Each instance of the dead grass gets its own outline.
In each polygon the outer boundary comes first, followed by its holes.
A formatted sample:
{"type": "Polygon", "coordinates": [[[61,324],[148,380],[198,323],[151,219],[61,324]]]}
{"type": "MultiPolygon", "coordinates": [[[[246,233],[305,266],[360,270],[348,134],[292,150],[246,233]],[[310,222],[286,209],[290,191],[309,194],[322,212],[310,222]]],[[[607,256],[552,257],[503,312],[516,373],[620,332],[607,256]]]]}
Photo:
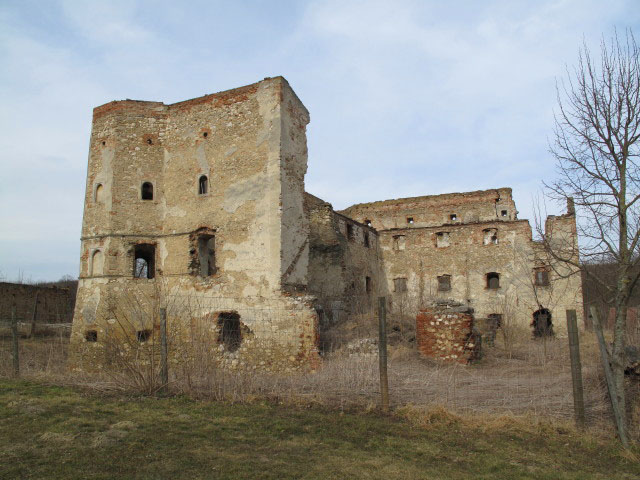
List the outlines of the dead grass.
{"type": "MultiPolygon", "coordinates": [[[[402,343],[389,348],[389,376],[392,407],[399,408],[409,405],[420,408],[438,405],[458,415],[481,415],[527,418],[531,422],[558,422],[571,423],[573,416],[573,403],[567,339],[532,340],[528,338],[510,338],[507,346],[498,336],[495,347],[485,351],[485,356],[480,363],[468,366],[441,363],[420,357],[414,349],[402,343]]],[[[171,369],[171,392],[197,397],[243,403],[264,399],[291,404],[316,404],[343,409],[361,408],[372,409],[379,402],[378,359],[368,344],[369,350],[355,352],[345,348],[326,355],[320,369],[314,373],[281,375],[251,370],[233,371],[219,369],[205,358],[207,349],[202,349],[203,357],[171,369]]],[[[114,376],[71,373],[66,370],[67,336],[58,336],[21,340],[21,373],[24,378],[44,379],[54,384],[81,385],[99,391],[131,391],[132,385],[114,376]]],[[[587,421],[590,428],[611,434],[608,403],[595,341],[590,333],[581,336],[581,347],[587,421]]],[[[0,338],[0,376],[10,376],[10,340],[0,338]]],[[[639,410],[637,402],[631,409],[632,418],[637,418],[639,410]]]]}

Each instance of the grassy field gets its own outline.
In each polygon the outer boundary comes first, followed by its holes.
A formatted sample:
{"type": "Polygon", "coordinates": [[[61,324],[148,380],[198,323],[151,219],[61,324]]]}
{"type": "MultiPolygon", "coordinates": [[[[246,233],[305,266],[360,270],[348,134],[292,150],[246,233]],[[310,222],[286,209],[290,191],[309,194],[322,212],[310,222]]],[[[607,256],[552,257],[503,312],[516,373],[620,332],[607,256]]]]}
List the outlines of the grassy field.
{"type": "Polygon", "coordinates": [[[197,479],[201,478],[316,479],[362,478],[373,479],[482,479],[630,479],[640,478],[640,464],[633,458],[640,453],[624,453],[611,441],[580,435],[565,426],[542,424],[535,425],[503,420],[491,423],[455,417],[440,411],[425,416],[411,410],[391,416],[344,413],[317,408],[298,408],[260,403],[236,405],[177,397],[166,398],[110,396],[32,382],[0,380],[0,478],[45,478],[49,479],[120,478],[197,479]]]}

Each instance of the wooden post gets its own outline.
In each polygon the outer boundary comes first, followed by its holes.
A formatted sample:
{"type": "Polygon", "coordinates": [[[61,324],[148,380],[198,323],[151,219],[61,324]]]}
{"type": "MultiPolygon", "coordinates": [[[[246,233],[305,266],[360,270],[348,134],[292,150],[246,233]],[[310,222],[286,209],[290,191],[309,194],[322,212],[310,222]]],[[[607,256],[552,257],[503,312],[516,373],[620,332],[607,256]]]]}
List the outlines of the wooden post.
{"type": "Polygon", "coordinates": [[[160,308],[160,322],[161,350],[161,391],[166,392],[168,391],[168,353],[167,330],[167,315],[166,308],[160,308]]]}
{"type": "Polygon", "coordinates": [[[13,349],[12,353],[13,367],[13,374],[15,378],[19,377],[20,370],[19,365],[19,349],[18,328],[18,324],[16,316],[16,307],[14,304],[11,308],[11,326],[13,349]]]}
{"type": "Polygon", "coordinates": [[[379,297],[379,308],[378,312],[379,320],[379,340],[378,344],[379,348],[379,368],[381,397],[381,404],[383,412],[388,412],[389,408],[389,393],[387,367],[387,350],[386,327],[386,297],[379,297]]]}
{"type": "Polygon", "coordinates": [[[607,348],[602,325],[600,321],[596,307],[592,305],[590,308],[594,330],[597,335],[607,386],[617,431],[622,444],[626,447],[628,446],[628,440],[626,436],[626,432],[622,414],[618,401],[613,374],[609,360],[610,356],[607,348]]]}
{"type": "Polygon", "coordinates": [[[576,425],[582,430],[585,426],[585,415],[583,391],[583,386],[581,368],[581,363],[579,347],[579,341],[576,310],[566,310],[567,326],[568,332],[572,379],[573,389],[574,411],[576,425]]]}
{"type": "Polygon", "coordinates": [[[36,291],[35,300],[32,318],[31,327],[29,335],[29,338],[33,338],[35,334],[36,328],[37,311],[38,305],[38,301],[39,291],[36,291]]]}

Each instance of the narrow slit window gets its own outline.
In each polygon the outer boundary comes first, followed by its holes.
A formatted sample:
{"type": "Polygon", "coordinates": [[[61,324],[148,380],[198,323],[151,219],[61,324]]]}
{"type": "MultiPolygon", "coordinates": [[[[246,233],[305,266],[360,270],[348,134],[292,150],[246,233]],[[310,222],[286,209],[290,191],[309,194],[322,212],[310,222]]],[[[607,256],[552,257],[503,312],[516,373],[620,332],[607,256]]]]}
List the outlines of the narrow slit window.
{"type": "Polygon", "coordinates": [[[208,178],[206,175],[202,175],[199,177],[198,186],[198,194],[200,195],[204,195],[208,193],[208,178]]]}
{"type": "Polygon", "coordinates": [[[152,279],[155,275],[155,245],[147,244],[139,244],[134,246],[134,278],[141,278],[152,279]]]}
{"type": "Polygon", "coordinates": [[[486,288],[489,289],[499,289],[500,287],[500,277],[499,273],[494,272],[490,272],[486,274],[486,288]]]}
{"type": "Polygon", "coordinates": [[[365,289],[367,293],[371,293],[372,289],[372,281],[371,277],[367,276],[365,278],[365,289]]]}
{"type": "Polygon", "coordinates": [[[347,230],[347,239],[349,240],[353,240],[354,238],[354,228],[352,224],[347,224],[346,228],[347,230]]]}
{"type": "Polygon", "coordinates": [[[141,199],[144,200],[153,200],[153,184],[150,182],[145,182],[142,184],[141,191],[141,199]]]}
{"type": "Polygon", "coordinates": [[[103,255],[101,250],[95,250],[92,255],[91,260],[91,267],[90,274],[91,276],[102,275],[103,273],[103,255]]]}
{"type": "Polygon", "coordinates": [[[370,248],[370,241],[369,234],[368,232],[364,232],[364,243],[365,247],[370,248]]]}
{"type": "Polygon", "coordinates": [[[200,269],[200,277],[208,277],[216,273],[215,258],[215,237],[212,235],[201,235],[198,239],[198,258],[200,269]]]}
{"type": "Polygon", "coordinates": [[[94,201],[97,203],[103,203],[104,199],[104,186],[100,183],[98,183],[95,188],[94,201]]]}

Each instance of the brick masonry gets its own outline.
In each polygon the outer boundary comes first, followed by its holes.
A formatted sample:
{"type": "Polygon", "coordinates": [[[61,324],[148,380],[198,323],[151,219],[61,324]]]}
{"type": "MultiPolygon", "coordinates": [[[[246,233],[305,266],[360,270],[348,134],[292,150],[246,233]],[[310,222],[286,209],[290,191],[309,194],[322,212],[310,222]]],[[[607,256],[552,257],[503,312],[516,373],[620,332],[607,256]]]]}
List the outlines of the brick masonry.
{"type": "Polygon", "coordinates": [[[474,332],[474,317],[472,313],[446,307],[431,307],[429,308],[421,309],[416,318],[416,334],[418,349],[422,356],[452,362],[467,364],[478,358],[480,354],[480,336],[474,332]]]}

